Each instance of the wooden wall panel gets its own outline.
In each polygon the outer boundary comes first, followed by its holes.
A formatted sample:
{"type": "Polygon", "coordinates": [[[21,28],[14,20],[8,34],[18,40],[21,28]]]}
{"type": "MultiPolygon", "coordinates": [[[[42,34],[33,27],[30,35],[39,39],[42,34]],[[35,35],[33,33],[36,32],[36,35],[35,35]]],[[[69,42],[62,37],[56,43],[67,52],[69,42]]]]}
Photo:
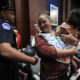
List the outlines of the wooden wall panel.
{"type": "Polygon", "coordinates": [[[40,12],[42,12],[47,9],[47,0],[29,0],[29,8],[30,20],[30,34],[32,35],[33,34],[34,35],[33,25],[37,22],[38,16],[40,12]]]}
{"type": "Polygon", "coordinates": [[[33,26],[36,22],[38,18],[39,13],[44,11],[45,9],[46,11],[46,7],[47,3],[46,0],[11,0],[12,4],[13,2],[13,7],[15,8],[16,22],[16,26],[22,38],[21,43],[21,44],[20,48],[25,47],[27,47],[25,46],[29,43],[30,37],[30,35],[34,34],[33,26]]]}
{"type": "Polygon", "coordinates": [[[20,34],[22,39],[21,42],[21,47],[26,47],[26,46],[29,42],[30,31],[29,24],[29,4],[28,0],[15,0],[16,10],[16,25],[18,30],[20,34]]]}

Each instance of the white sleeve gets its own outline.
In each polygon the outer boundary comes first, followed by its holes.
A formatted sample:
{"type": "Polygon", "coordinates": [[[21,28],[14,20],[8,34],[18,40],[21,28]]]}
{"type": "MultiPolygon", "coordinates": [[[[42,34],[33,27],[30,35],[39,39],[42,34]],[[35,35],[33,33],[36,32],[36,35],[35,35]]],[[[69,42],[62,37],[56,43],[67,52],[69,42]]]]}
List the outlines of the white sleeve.
{"type": "Polygon", "coordinates": [[[35,47],[35,37],[33,35],[31,42],[31,47],[35,47]]]}

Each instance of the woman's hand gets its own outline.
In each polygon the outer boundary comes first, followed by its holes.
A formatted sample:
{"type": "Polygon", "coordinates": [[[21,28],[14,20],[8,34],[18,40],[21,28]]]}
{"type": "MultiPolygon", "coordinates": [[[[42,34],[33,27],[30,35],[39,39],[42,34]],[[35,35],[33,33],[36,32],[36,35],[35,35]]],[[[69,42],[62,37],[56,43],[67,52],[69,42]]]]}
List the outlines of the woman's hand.
{"type": "Polygon", "coordinates": [[[76,47],[72,47],[71,49],[67,49],[66,51],[66,49],[62,49],[56,48],[57,54],[59,57],[64,56],[72,56],[76,54],[76,51],[77,53],[76,47]]]}
{"type": "Polygon", "coordinates": [[[63,42],[71,44],[77,46],[78,44],[78,39],[74,37],[71,33],[67,34],[61,34],[61,36],[60,36],[63,42]]]}

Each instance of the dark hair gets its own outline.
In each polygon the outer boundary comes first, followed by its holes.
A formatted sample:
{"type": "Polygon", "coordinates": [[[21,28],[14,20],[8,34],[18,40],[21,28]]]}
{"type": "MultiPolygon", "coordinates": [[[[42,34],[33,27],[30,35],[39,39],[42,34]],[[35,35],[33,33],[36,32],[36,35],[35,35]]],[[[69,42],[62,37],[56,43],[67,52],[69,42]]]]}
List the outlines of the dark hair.
{"type": "Polygon", "coordinates": [[[3,10],[12,10],[13,11],[14,10],[11,5],[9,1],[10,0],[0,0],[0,12],[3,10]]]}
{"type": "Polygon", "coordinates": [[[67,20],[67,23],[71,25],[72,26],[74,27],[72,28],[77,28],[75,29],[80,30],[80,9],[73,9],[70,14],[67,20]]]}

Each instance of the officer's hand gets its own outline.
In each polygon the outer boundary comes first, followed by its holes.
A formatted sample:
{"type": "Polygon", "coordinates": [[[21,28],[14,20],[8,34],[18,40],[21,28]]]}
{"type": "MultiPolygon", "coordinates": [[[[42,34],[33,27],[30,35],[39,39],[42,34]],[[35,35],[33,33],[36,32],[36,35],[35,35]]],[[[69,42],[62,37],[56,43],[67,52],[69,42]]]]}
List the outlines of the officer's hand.
{"type": "Polygon", "coordinates": [[[35,63],[32,65],[34,65],[38,62],[39,58],[37,55],[38,54],[35,54],[34,59],[35,59],[35,63]]]}

